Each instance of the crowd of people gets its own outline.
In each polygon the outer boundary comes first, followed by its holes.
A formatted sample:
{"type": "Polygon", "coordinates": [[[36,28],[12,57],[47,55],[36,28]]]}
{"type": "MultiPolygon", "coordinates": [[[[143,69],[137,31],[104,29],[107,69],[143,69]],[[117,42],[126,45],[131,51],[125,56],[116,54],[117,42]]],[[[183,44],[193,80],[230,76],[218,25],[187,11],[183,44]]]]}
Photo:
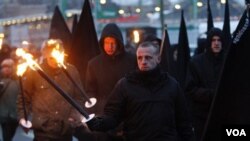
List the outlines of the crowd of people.
{"type": "MultiPolygon", "coordinates": [[[[0,94],[0,121],[2,128],[4,141],[11,141],[15,133],[16,128],[20,125],[27,134],[30,129],[20,124],[20,120],[26,120],[24,111],[26,111],[32,124],[32,129],[34,133],[34,141],[71,141],[74,135],[78,140],[95,141],[176,141],[200,141],[203,133],[204,127],[215,91],[222,66],[224,58],[224,52],[223,48],[224,42],[222,30],[213,27],[208,33],[205,51],[195,56],[190,60],[184,88],[180,87],[179,82],[162,68],[160,52],[161,39],[145,34],[145,38],[135,47],[135,52],[131,53],[126,51],[122,34],[118,26],[114,23],[110,23],[105,26],[102,32],[99,42],[101,53],[97,56],[91,59],[88,64],[85,83],[81,82],[79,73],[73,64],[66,63],[67,69],[74,81],[84,88],[88,96],[97,98],[97,104],[92,108],[86,110],[90,113],[95,113],[96,116],[85,123],[82,122],[82,115],[71,105],[44,79],[37,73],[29,68],[25,73],[22,80],[23,92],[23,98],[20,89],[20,84],[15,73],[18,60],[11,48],[4,44],[0,53],[1,69],[0,94]]],[[[63,50],[63,44],[59,39],[55,39],[55,43],[49,43],[49,40],[45,40],[41,47],[40,51],[31,51],[37,58],[41,67],[48,76],[84,109],[84,104],[86,100],[81,96],[80,92],[73,84],[64,72],[59,67],[55,59],[51,54],[53,49],[58,46],[63,50]]]]}

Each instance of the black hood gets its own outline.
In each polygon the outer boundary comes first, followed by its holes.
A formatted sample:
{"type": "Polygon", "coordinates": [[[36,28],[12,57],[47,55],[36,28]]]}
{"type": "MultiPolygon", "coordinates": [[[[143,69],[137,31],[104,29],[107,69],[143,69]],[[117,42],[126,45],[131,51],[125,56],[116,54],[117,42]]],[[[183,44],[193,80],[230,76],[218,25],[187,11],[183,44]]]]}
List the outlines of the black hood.
{"type": "Polygon", "coordinates": [[[120,54],[124,53],[125,50],[124,49],[123,39],[122,34],[118,26],[114,23],[109,23],[111,24],[107,24],[104,28],[102,32],[101,37],[99,41],[100,46],[102,53],[107,54],[104,51],[103,46],[104,48],[104,38],[108,37],[112,37],[116,39],[118,45],[116,46],[118,47],[116,52],[115,55],[115,56],[120,54]]]}
{"type": "Polygon", "coordinates": [[[221,40],[222,44],[222,51],[220,52],[223,52],[224,46],[223,48],[224,44],[224,36],[222,30],[218,28],[211,28],[209,32],[208,31],[207,39],[207,43],[206,50],[208,53],[212,53],[211,45],[213,36],[219,36],[221,40]]]}

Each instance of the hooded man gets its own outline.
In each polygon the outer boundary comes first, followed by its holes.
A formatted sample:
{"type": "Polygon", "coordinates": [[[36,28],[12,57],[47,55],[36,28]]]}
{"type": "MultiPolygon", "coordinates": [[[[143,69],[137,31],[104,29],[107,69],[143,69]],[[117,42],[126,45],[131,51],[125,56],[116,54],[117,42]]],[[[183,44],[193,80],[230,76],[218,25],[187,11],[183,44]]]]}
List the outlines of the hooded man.
{"type": "Polygon", "coordinates": [[[212,28],[208,33],[206,50],[205,52],[193,57],[190,62],[187,74],[185,89],[187,96],[189,99],[193,118],[193,122],[197,141],[199,141],[201,137],[208,114],[212,100],[213,99],[223,64],[224,57],[223,50],[224,38],[223,34],[221,30],[217,28],[212,28]]]}
{"type": "Polygon", "coordinates": [[[102,32],[99,42],[102,53],[89,61],[87,69],[86,82],[86,92],[90,95],[97,98],[98,102],[93,108],[93,112],[98,115],[103,113],[104,106],[111,92],[117,81],[121,78],[127,73],[135,68],[136,60],[134,56],[125,52],[124,47],[122,34],[120,30],[116,24],[110,23],[105,26],[102,32]]]}

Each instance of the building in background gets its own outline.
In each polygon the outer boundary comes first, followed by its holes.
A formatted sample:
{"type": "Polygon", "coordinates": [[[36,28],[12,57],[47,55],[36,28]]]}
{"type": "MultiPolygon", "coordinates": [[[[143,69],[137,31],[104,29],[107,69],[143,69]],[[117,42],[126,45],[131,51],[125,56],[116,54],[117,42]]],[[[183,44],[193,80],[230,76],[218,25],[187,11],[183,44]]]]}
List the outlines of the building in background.
{"type": "MultiPolygon", "coordinates": [[[[178,41],[178,35],[180,16],[180,9],[184,9],[188,32],[191,46],[195,46],[197,38],[202,31],[203,28],[206,28],[206,0],[163,0],[163,11],[161,8],[161,0],[90,0],[91,2],[92,10],[95,20],[97,34],[101,33],[102,28],[108,23],[115,22],[121,27],[125,38],[127,29],[144,27],[147,26],[157,29],[157,36],[161,37],[162,33],[161,32],[160,12],[162,12],[164,17],[164,24],[167,25],[170,36],[170,41],[172,45],[178,41]]],[[[26,0],[0,0],[0,32],[5,33],[5,41],[13,45],[17,46],[24,40],[30,41],[40,47],[42,40],[47,39],[50,25],[50,20],[55,6],[58,5],[63,13],[68,24],[71,30],[72,18],[73,14],[80,14],[83,2],[82,0],[26,0]]],[[[217,1],[211,1],[211,6],[215,24],[220,26],[223,20],[224,12],[224,0],[217,1]]],[[[244,10],[243,5],[240,5],[237,0],[229,0],[231,19],[233,21],[238,21],[239,17],[244,10]]],[[[234,32],[234,28],[230,31],[234,32]]]]}

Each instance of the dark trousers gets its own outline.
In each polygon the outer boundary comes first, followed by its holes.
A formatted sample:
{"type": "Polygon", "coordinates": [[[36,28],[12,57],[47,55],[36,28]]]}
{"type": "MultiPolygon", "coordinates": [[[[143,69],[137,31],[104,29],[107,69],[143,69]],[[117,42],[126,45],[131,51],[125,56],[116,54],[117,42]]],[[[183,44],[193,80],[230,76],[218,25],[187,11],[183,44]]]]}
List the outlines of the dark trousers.
{"type": "Polygon", "coordinates": [[[12,141],[13,136],[14,137],[16,130],[18,126],[18,122],[14,120],[12,121],[10,121],[2,123],[1,124],[2,129],[3,141],[12,141]]]}

